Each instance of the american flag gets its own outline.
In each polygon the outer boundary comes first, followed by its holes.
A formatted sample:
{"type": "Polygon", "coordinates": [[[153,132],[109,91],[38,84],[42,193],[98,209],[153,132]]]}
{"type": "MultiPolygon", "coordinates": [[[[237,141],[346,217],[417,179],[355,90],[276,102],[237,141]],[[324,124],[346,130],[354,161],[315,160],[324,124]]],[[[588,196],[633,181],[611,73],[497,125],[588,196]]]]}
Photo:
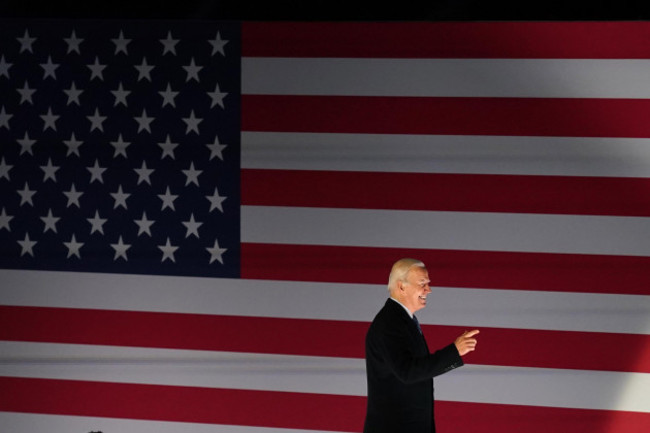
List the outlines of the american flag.
{"type": "Polygon", "coordinates": [[[418,316],[431,347],[446,345],[463,329],[481,328],[478,350],[465,358],[467,366],[436,379],[436,411],[438,431],[502,432],[506,431],[647,432],[650,427],[650,139],[650,23],[640,22],[487,22],[481,23],[118,21],[11,21],[0,26],[0,421],[14,433],[52,432],[359,432],[365,413],[364,334],[385,299],[389,266],[403,256],[424,260],[434,283],[433,302],[418,316]]]}

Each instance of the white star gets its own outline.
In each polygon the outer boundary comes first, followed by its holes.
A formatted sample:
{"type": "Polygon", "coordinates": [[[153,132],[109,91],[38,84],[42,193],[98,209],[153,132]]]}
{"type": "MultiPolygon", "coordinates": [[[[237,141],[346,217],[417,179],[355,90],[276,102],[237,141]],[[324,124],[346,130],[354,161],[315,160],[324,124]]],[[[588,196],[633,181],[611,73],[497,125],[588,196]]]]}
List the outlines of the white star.
{"type": "Polygon", "coordinates": [[[198,75],[199,71],[204,67],[195,65],[195,63],[194,58],[191,58],[191,61],[189,65],[183,67],[187,72],[186,82],[191,81],[189,80],[194,79],[198,82],[200,82],[198,75]]]}
{"type": "Polygon", "coordinates": [[[178,42],[180,40],[176,39],[173,39],[170,31],[168,31],[167,38],[165,39],[160,39],[160,42],[164,45],[163,54],[164,55],[168,52],[173,53],[171,54],[176,55],[175,46],[178,42]]]}
{"type": "Polygon", "coordinates": [[[76,257],[81,258],[79,249],[85,244],[77,242],[75,238],[75,237],[74,233],[71,238],[70,242],[63,242],[63,243],[68,249],[67,259],[68,258],[69,258],[73,255],[78,256],[76,257]]]}
{"type": "Polygon", "coordinates": [[[143,109],[143,111],[142,116],[133,118],[137,121],[138,125],[139,123],[138,129],[138,133],[142,131],[143,130],[145,130],[151,133],[150,124],[156,118],[152,117],[147,117],[146,109],[143,109]]]}
{"type": "Polygon", "coordinates": [[[211,205],[209,212],[211,212],[216,208],[221,212],[223,213],[222,203],[227,197],[220,197],[217,189],[215,186],[215,190],[213,195],[211,196],[206,196],[206,198],[210,201],[211,205]]]}
{"type": "Polygon", "coordinates": [[[80,94],[84,91],[76,89],[75,83],[73,82],[72,81],[70,89],[64,89],[64,91],[67,95],[68,96],[68,100],[66,105],[71,105],[69,104],[76,103],[77,105],[81,105],[79,99],[80,94]]]}
{"type": "Polygon", "coordinates": [[[76,37],[75,30],[73,28],[70,38],[64,38],[65,41],[68,45],[67,55],[73,51],[75,51],[80,54],[80,44],[85,39],[78,38],[76,37]]]}
{"type": "Polygon", "coordinates": [[[91,224],[91,230],[90,234],[92,234],[96,231],[101,232],[99,233],[104,234],[103,228],[103,224],[108,220],[106,219],[100,218],[98,211],[97,209],[93,218],[87,218],[88,222],[91,224]]]}
{"type": "Polygon", "coordinates": [[[54,131],[58,130],[56,128],[56,122],[60,116],[58,115],[54,115],[52,112],[51,107],[49,107],[48,110],[47,114],[39,116],[43,119],[44,123],[43,131],[45,131],[49,128],[53,129],[54,131]]]}
{"type": "Polygon", "coordinates": [[[206,144],[206,145],[210,150],[210,160],[212,160],[215,156],[219,158],[219,159],[223,161],[222,150],[228,146],[224,144],[220,144],[218,137],[219,136],[215,136],[215,138],[214,143],[210,144],[206,144]]]}
{"type": "Polygon", "coordinates": [[[106,116],[100,116],[99,112],[97,107],[93,116],[87,116],[91,123],[90,132],[94,131],[92,130],[98,129],[102,132],[104,132],[102,122],[108,117],[106,116]]]}
{"type": "Polygon", "coordinates": [[[5,163],[5,160],[3,156],[0,162],[0,178],[5,178],[10,181],[9,171],[13,168],[13,165],[9,165],[5,163]]]}
{"type": "Polygon", "coordinates": [[[157,92],[163,97],[163,100],[162,107],[164,107],[168,104],[172,106],[172,107],[176,107],[174,99],[179,92],[175,91],[172,91],[170,84],[168,82],[167,88],[165,91],[161,91],[157,92]]]}
{"type": "Polygon", "coordinates": [[[186,234],[186,238],[190,236],[191,235],[195,235],[199,239],[198,228],[204,223],[200,222],[196,222],[194,219],[193,213],[192,213],[189,221],[183,221],[182,224],[185,225],[186,229],[187,229],[186,234]]]}
{"type": "Polygon", "coordinates": [[[107,168],[100,167],[98,163],[98,159],[97,158],[93,167],[87,167],[87,170],[91,173],[91,177],[89,183],[90,184],[97,180],[98,182],[103,184],[103,173],[106,169],[107,168]]]}
{"type": "Polygon", "coordinates": [[[151,185],[150,175],[154,172],[154,169],[148,169],[146,165],[146,161],[143,161],[142,164],[141,168],[137,169],[137,168],[133,170],[138,174],[138,180],[137,182],[138,186],[141,182],[145,182],[151,185]]]}
{"type": "Polygon", "coordinates": [[[48,58],[47,63],[39,65],[44,69],[44,74],[43,79],[47,78],[49,76],[56,80],[56,77],[55,72],[59,65],[60,64],[56,64],[52,63],[52,61],[51,56],[48,56],[48,58]]]}
{"type": "Polygon", "coordinates": [[[19,190],[17,191],[21,198],[20,206],[21,206],[26,203],[27,203],[33,206],[32,196],[36,193],[36,190],[30,190],[27,182],[25,182],[25,186],[23,190],[19,190]]]}
{"type": "Polygon", "coordinates": [[[127,55],[128,55],[127,48],[128,43],[132,40],[130,39],[126,39],[124,38],[122,30],[120,30],[119,37],[115,39],[110,39],[115,43],[116,47],[114,55],[115,54],[119,54],[117,53],[122,52],[127,55]]]}
{"type": "Polygon", "coordinates": [[[28,132],[26,131],[23,139],[18,139],[17,141],[20,145],[21,146],[21,150],[20,155],[24,153],[28,153],[32,155],[33,155],[32,147],[36,140],[29,139],[28,132]]]}
{"type": "Polygon", "coordinates": [[[190,117],[184,118],[183,117],[183,121],[187,124],[186,134],[187,134],[191,131],[193,131],[199,134],[198,123],[202,122],[202,118],[196,118],[192,109],[191,112],[190,117]]]}
{"type": "Polygon", "coordinates": [[[206,248],[206,249],[210,254],[211,255],[209,264],[210,263],[211,264],[216,260],[223,264],[222,254],[227,251],[227,249],[219,247],[218,241],[219,240],[215,239],[214,246],[211,248],[206,248]]]}
{"type": "Polygon", "coordinates": [[[174,202],[173,204],[174,200],[179,196],[177,195],[173,195],[170,193],[170,189],[168,186],[165,194],[158,194],[158,196],[163,202],[162,206],[161,211],[168,207],[173,210],[175,211],[174,202]]]}
{"type": "Polygon", "coordinates": [[[48,211],[48,215],[40,218],[44,222],[45,226],[43,231],[45,234],[48,230],[52,230],[55,233],[57,233],[56,223],[60,220],[60,217],[54,217],[50,208],[48,211]]]}
{"type": "Polygon", "coordinates": [[[210,40],[208,41],[213,47],[212,54],[210,54],[214,56],[217,52],[218,53],[225,56],[224,46],[228,43],[228,40],[225,40],[221,39],[220,32],[217,32],[216,36],[214,40],[210,40]]]}
{"type": "Polygon", "coordinates": [[[158,143],[158,145],[162,148],[163,152],[161,158],[162,159],[166,158],[164,157],[168,155],[171,159],[175,159],[174,150],[178,145],[177,143],[174,143],[170,141],[170,137],[168,134],[164,143],[158,143]]]}
{"type": "Polygon", "coordinates": [[[69,207],[73,204],[77,206],[79,208],[81,207],[79,201],[80,196],[84,193],[82,192],[78,192],[76,191],[74,183],[73,183],[71,187],[70,191],[65,191],[63,192],[66,196],[68,198],[67,207],[69,207]]]}
{"type": "Polygon", "coordinates": [[[48,164],[45,166],[40,166],[40,168],[44,171],[44,175],[43,182],[47,181],[48,179],[52,179],[55,183],[56,181],[55,173],[59,168],[59,166],[53,166],[51,160],[51,158],[48,158],[48,164]]]}
{"type": "Polygon", "coordinates": [[[33,53],[32,49],[32,45],[36,38],[33,38],[29,36],[28,30],[25,30],[24,36],[21,38],[17,38],[17,39],[21,45],[20,54],[24,51],[28,51],[33,53]]]}
{"type": "Polygon", "coordinates": [[[210,96],[212,100],[211,107],[212,109],[215,105],[219,105],[221,108],[225,108],[223,101],[224,97],[228,95],[228,93],[226,92],[221,92],[219,86],[217,82],[214,92],[208,92],[209,97],[210,96]]]}
{"type": "Polygon", "coordinates": [[[66,156],[70,156],[71,154],[75,154],[80,157],[79,149],[80,145],[84,144],[83,143],[82,141],[78,141],[75,137],[74,131],[73,133],[72,131],[70,140],[63,140],[64,144],[68,147],[68,150],[66,156]]]}
{"type": "Polygon", "coordinates": [[[179,248],[175,246],[171,246],[169,237],[168,237],[165,245],[158,245],[158,248],[163,252],[163,256],[161,262],[163,262],[167,259],[168,259],[175,263],[174,252],[179,248]]]}
{"type": "Polygon", "coordinates": [[[10,79],[9,72],[9,68],[14,64],[10,63],[6,63],[5,59],[3,54],[1,57],[0,55],[0,76],[5,76],[10,79]]]}
{"type": "Polygon", "coordinates": [[[138,220],[134,220],[134,222],[138,225],[139,229],[138,232],[138,236],[139,236],[144,233],[149,234],[147,235],[152,236],[150,229],[151,225],[156,221],[152,220],[148,220],[146,216],[146,212],[143,211],[142,219],[138,220]]]}
{"type": "Polygon", "coordinates": [[[117,192],[109,194],[114,198],[115,201],[113,210],[120,206],[124,207],[124,209],[127,209],[126,199],[132,194],[122,192],[122,188],[121,184],[118,188],[117,192]]]}
{"type": "Polygon", "coordinates": [[[119,155],[121,155],[125,157],[123,158],[127,158],[126,149],[130,144],[130,142],[126,142],[122,140],[121,134],[118,134],[118,140],[116,141],[110,142],[112,146],[113,145],[115,149],[113,157],[114,158],[119,155]]]}
{"type": "Polygon", "coordinates": [[[91,71],[91,75],[90,79],[91,81],[95,78],[97,78],[101,81],[103,81],[103,70],[106,66],[107,65],[100,64],[97,55],[95,58],[95,63],[91,65],[87,65],[87,66],[91,71]]]}
{"type": "Polygon", "coordinates": [[[138,80],[139,81],[145,78],[151,82],[151,78],[150,74],[151,70],[156,66],[148,65],[146,59],[146,58],[143,57],[143,61],[141,65],[135,65],[135,68],[139,71],[138,80]]]}
{"type": "Polygon", "coordinates": [[[21,252],[21,258],[24,254],[28,254],[34,257],[34,254],[32,248],[36,245],[37,241],[30,241],[29,236],[26,232],[24,240],[20,241],[20,240],[17,241],[20,245],[22,249],[21,252]]]}
{"type": "Polygon", "coordinates": [[[11,231],[11,229],[9,223],[13,217],[14,216],[8,215],[6,214],[4,206],[0,215],[0,229],[6,229],[7,231],[11,231]]]}
{"type": "Polygon", "coordinates": [[[24,104],[22,103],[27,102],[33,104],[32,98],[32,94],[37,90],[35,89],[31,89],[28,87],[28,83],[26,80],[23,89],[17,89],[21,96],[21,99],[20,104],[24,104]]]}
{"type": "Polygon", "coordinates": [[[183,172],[186,176],[187,177],[185,186],[189,185],[190,183],[194,183],[198,186],[200,186],[199,184],[198,177],[202,172],[202,170],[195,170],[193,162],[191,162],[190,168],[187,170],[182,170],[183,172]]]}
{"type": "Polygon", "coordinates": [[[125,261],[128,261],[127,254],[126,256],[126,251],[130,248],[131,244],[124,244],[122,240],[122,236],[119,236],[119,239],[117,244],[111,244],[111,247],[115,250],[114,261],[118,259],[120,257],[124,258],[125,261]]]}
{"type": "Polygon", "coordinates": [[[127,105],[126,97],[131,93],[131,91],[127,91],[123,89],[122,83],[120,82],[117,90],[111,91],[115,97],[114,107],[121,103],[126,107],[127,105]]]}
{"type": "Polygon", "coordinates": [[[7,114],[5,110],[4,105],[0,110],[0,127],[5,127],[10,130],[9,124],[9,120],[14,116],[11,114],[7,114]]]}

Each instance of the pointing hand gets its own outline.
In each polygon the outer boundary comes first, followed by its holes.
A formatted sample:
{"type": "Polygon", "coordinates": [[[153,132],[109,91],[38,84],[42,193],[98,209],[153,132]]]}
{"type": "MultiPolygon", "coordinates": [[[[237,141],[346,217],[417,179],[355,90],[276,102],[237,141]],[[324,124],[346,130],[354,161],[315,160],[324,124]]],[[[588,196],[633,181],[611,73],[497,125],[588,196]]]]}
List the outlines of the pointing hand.
{"type": "Polygon", "coordinates": [[[472,338],[481,331],[477,330],[473,330],[471,331],[466,331],[455,340],[454,343],[460,355],[463,356],[470,352],[475,350],[477,342],[477,338],[472,338]]]}

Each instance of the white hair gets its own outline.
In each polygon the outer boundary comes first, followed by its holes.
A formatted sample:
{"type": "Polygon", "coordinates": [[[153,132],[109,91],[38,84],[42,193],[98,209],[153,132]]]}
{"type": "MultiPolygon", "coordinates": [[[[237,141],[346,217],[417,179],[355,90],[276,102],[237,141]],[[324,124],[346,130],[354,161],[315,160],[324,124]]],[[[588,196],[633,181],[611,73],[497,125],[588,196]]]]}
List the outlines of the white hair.
{"type": "Polygon", "coordinates": [[[393,290],[396,286],[397,281],[406,281],[409,272],[412,267],[426,268],[425,264],[421,261],[416,259],[408,258],[402,258],[393,264],[389,277],[388,286],[388,292],[393,290]]]}

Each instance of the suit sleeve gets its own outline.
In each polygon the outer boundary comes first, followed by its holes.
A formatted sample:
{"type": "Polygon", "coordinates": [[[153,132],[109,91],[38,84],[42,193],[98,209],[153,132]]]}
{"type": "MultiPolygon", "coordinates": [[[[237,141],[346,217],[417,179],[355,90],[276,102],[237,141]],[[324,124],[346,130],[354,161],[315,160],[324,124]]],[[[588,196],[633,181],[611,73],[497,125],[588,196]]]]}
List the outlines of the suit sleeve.
{"type": "Polygon", "coordinates": [[[412,383],[432,378],[463,365],[462,359],[453,343],[432,353],[427,350],[422,353],[414,349],[412,336],[404,332],[392,331],[387,331],[375,335],[372,343],[381,354],[387,366],[398,379],[405,383],[412,383]]]}

